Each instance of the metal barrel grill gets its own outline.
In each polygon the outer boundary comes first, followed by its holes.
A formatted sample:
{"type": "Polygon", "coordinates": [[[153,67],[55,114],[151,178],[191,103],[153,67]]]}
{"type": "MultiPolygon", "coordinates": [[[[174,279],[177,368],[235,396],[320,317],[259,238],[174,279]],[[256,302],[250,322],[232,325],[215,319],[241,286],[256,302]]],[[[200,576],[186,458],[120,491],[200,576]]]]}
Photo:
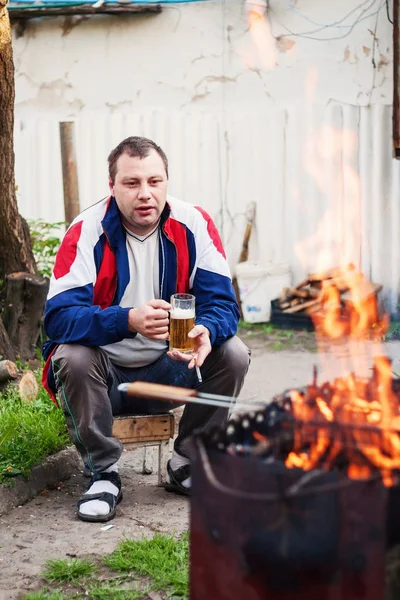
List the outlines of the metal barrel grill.
{"type": "MultiPolygon", "coordinates": [[[[192,465],[190,580],[190,600],[376,600],[383,600],[385,595],[385,558],[387,548],[400,543],[400,519],[397,514],[400,503],[399,486],[385,487],[378,469],[363,481],[347,477],[345,456],[339,453],[331,469],[317,467],[307,471],[300,468],[288,468],[284,462],[293,447],[295,438],[307,445],[321,423],[298,424],[294,418],[289,395],[283,394],[266,406],[253,405],[248,413],[233,415],[226,426],[199,433],[194,436],[194,457],[192,465]]],[[[148,388],[155,398],[179,402],[213,402],[212,395],[202,398],[193,391],[167,387],[158,396],[156,387],[148,388]]],[[[331,423],[329,434],[334,440],[338,435],[349,441],[355,427],[331,423]]],[[[359,426],[358,439],[376,435],[376,428],[359,426]]],[[[214,401],[223,404],[222,396],[214,401]]]]}

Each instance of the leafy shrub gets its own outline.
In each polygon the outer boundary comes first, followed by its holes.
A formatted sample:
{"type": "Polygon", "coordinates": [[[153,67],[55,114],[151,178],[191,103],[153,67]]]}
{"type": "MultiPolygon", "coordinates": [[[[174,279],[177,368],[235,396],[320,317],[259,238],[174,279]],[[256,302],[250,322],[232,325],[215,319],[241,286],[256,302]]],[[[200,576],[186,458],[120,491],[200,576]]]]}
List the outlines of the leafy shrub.
{"type": "Polygon", "coordinates": [[[32,248],[39,272],[43,276],[50,277],[54,263],[55,257],[61,242],[61,238],[65,222],[48,223],[40,219],[37,220],[28,220],[32,244],[32,248]],[[55,235],[56,230],[60,232],[60,236],[55,235]]]}

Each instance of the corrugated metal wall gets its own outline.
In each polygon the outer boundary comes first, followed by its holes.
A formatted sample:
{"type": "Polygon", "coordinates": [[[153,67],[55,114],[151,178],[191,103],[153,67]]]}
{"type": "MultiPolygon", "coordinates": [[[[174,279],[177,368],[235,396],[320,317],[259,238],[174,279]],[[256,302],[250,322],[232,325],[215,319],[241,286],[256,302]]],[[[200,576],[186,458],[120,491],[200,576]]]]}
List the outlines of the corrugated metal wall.
{"type": "MultiPolygon", "coordinates": [[[[175,113],[152,112],[135,115],[83,114],[76,123],[76,134],[81,207],[85,208],[108,193],[106,154],[127,135],[145,135],[154,139],[166,150],[170,160],[170,193],[187,201],[202,205],[215,219],[224,239],[232,268],[239,254],[245,223],[246,208],[250,202],[257,202],[256,225],[251,242],[251,258],[275,262],[284,260],[290,263],[295,281],[319,266],[333,266],[344,260],[352,260],[373,280],[384,285],[383,295],[391,311],[396,311],[399,293],[400,257],[400,163],[391,158],[391,106],[359,107],[332,103],[324,107],[255,110],[251,112],[175,113]]],[[[62,180],[58,122],[40,119],[15,122],[16,175],[20,212],[28,218],[42,218],[49,222],[63,220],[62,180]]]]}

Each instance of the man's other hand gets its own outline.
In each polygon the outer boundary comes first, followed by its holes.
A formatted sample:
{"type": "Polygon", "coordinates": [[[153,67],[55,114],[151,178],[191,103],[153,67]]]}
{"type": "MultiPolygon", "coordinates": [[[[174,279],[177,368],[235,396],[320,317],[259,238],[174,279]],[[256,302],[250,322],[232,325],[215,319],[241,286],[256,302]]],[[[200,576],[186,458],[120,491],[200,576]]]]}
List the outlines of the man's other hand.
{"type": "Polygon", "coordinates": [[[143,306],[136,308],[132,308],[129,312],[128,323],[129,331],[139,333],[147,338],[161,341],[168,339],[169,311],[172,307],[169,303],[161,299],[154,299],[149,301],[143,306]]]}
{"type": "Polygon", "coordinates": [[[188,361],[190,361],[188,367],[190,370],[196,366],[201,367],[203,364],[206,358],[210,353],[212,349],[209,330],[204,325],[196,325],[189,333],[187,336],[194,339],[194,349],[193,353],[182,353],[175,350],[168,352],[168,356],[174,359],[188,361]]]}

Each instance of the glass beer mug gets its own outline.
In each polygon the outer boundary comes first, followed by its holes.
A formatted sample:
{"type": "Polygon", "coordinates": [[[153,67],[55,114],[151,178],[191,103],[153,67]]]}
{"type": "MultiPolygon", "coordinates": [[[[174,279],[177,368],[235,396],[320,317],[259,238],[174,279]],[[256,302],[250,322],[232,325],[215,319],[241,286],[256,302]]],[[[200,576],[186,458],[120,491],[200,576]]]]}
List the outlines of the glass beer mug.
{"type": "Polygon", "coordinates": [[[170,351],[175,350],[184,353],[192,353],[194,349],[194,340],[188,337],[188,333],[192,330],[195,324],[195,296],[181,293],[172,295],[170,301],[171,305],[170,316],[169,347],[170,351]]]}

